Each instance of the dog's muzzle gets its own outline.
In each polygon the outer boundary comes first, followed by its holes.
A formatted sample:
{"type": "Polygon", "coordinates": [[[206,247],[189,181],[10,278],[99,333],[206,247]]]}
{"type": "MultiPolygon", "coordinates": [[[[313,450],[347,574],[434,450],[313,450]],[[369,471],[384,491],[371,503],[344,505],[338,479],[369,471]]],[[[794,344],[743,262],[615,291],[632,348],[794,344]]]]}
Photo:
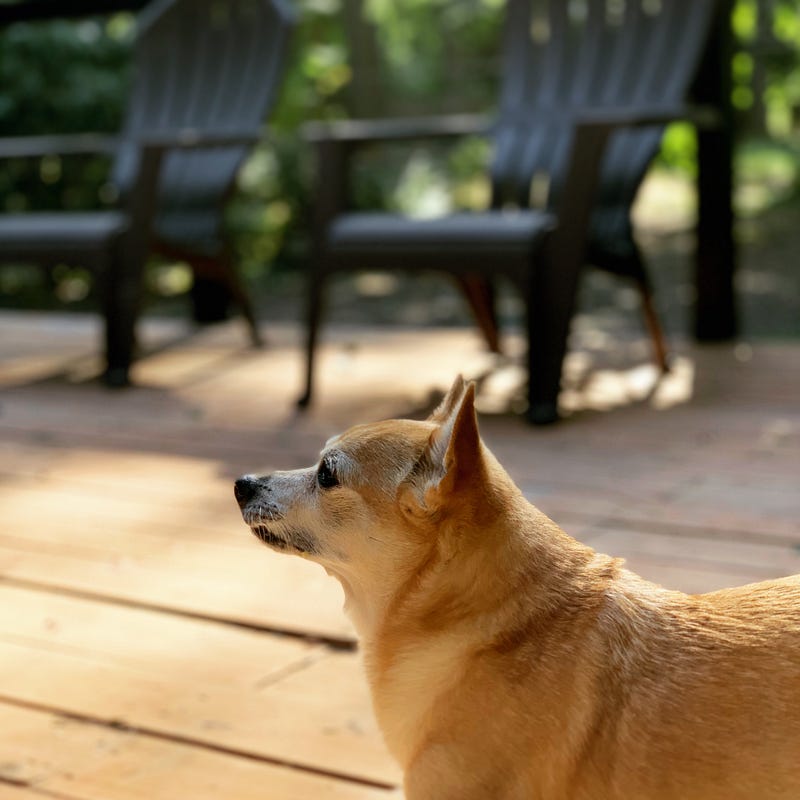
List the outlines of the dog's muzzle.
{"type": "Polygon", "coordinates": [[[272,494],[268,479],[245,474],[234,482],[234,494],[245,521],[255,536],[264,543],[279,550],[291,550],[303,553],[309,553],[315,551],[310,537],[300,530],[280,530],[279,534],[275,529],[277,523],[281,523],[283,516],[276,505],[270,498],[272,494]]]}

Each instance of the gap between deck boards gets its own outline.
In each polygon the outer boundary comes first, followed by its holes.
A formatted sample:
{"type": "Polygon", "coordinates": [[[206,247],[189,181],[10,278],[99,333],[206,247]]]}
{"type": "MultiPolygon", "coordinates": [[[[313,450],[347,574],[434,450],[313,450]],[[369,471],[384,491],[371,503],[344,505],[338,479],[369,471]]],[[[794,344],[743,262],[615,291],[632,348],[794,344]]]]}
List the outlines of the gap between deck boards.
{"type": "Polygon", "coordinates": [[[212,752],[276,766],[369,787],[388,790],[396,788],[394,784],[358,776],[321,767],[295,763],[291,761],[252,752],[177,734],[114,720],[107,720],[89,715],[67,711],[42,704],[10,697],[0,693],[0,703],[18,708],[50,714],[61,718],[112,730],[146,736],[151,739],[194,747],[212,752]]]}
{"type": "Polygon", "coordinates": [[[28,782],[23,781],[19,782],[0,776],[0,800],[30,800],[33,798],[50,798],[50,800],[81,800],[75,795],[69,795],[40,788],[28,782]]]}
{"type": "Polygon", "coordinates": [[[4,750],[5,761],[0,762],[0,800],[29,800],[46,797],[58,800],[140,800],[143,796],[157,800],[174,800],[175,796],[195,800],[286,798],[297,800],[318,800],[322,797],[336,797],[342,800],[378,800],[395,794],[393,790],[316,775],[309,772],[225,754],[68,718],[53,713],[6,705],[0,702],[0,718],[4,728],[16,730],[18,735],[4,750]]]}
{"type": "Polygon", "coordinates": [[[214,616],[200,612],[106,594],[27,579],[7,576],[0,574],[0,584],[35,591],[122,607],[167,614],[175,617],[194,620],[298,640],[310,644],[318,644],[338,652],[355,652],[357,647],[356,639],[322,634],[312,634],[301,631],[223,617],[214,616]]]}

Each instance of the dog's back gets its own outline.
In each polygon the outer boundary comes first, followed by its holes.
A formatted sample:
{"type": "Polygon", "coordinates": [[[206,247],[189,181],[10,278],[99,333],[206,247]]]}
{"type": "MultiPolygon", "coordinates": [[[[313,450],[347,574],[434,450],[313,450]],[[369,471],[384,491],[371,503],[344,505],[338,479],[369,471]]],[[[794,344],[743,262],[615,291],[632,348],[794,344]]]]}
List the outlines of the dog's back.
{"type": "Polygon", "coordinates": [[[586,798],[604,797],[597,789],[606,785],[609,797],[728,799],[739,798],[800,798],[800,576],[696,596],[668,592],[626,572],[614,591],[600,624],[600,657],[605,659],[596,711],[596,725],[588,735],[577,780],[586,798]]]}

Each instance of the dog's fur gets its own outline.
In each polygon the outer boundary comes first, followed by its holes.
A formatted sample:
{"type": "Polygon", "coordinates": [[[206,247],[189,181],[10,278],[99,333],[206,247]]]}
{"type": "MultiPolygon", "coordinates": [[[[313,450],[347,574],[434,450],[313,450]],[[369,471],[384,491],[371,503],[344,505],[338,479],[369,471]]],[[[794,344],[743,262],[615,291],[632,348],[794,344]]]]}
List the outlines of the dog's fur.
{"type": "Polygon", "coordinates": [[[800,798],[800,576],[696,596],[663,589],[624,569],[621,560],[599,554],[569,537],[526,500],[480,439],[473,405],[474,387],[457,380],[441,407],[426,422],[399,420],[355,427],[327,443],[318,467],[247,478],[249,497],[237,491],[245,520],[270,546],[317,561],[342,582],[348,611],[359,633],[376,714],[389,748],[403,767],[407,800],[712,800],[800,798]]]}

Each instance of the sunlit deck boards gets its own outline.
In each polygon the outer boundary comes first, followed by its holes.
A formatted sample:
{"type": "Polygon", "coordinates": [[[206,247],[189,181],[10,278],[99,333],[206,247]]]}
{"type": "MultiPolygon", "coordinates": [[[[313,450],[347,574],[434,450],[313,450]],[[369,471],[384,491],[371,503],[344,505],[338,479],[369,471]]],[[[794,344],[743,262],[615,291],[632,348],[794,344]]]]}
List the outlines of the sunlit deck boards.
{"type": "MultiPolygon", "coordinates": [[[[58,797],[69,800],[353,798],[385,798],[399,777],[379,738],[337,585],[312,564],[271,554],[247,534],[233,502],[230,480],[244,471],[310,464],[328,435],[355,421],[423,412],[457,371],[481,375],[491,366],[471,331],[342,331],[321,358],[319,403],[306,418],[295,415],[292,400],[298,390],[300,361],[293,330],[266,329],[272,344],[261,353],[244,350],[235,324],[191,338],[140,363],[135,390],[111,394],[87,379],[96,370],[94,324],[85,318],[0,314],[0,800],[58,797]]],[[[613,411],[578,411],[566,424],[547,430],[531,430],[510,414],[486,413],[481,422],[486,439],[532,500],[575,535],[604,551],[628,557],[631,567],[668,586],[699,591],[800,571],[800,345],[763,345],[750,352],[725,347],[686,353],[666,388],[647,400],[652,376],[632,362],[626,372],[573,360],[572,406],[621,406],[613,411]]],[[[503,368],[482,384],[484,409],[506,406],[518,374],[503,368]]],[[[157,344],[174,332],[172,326],[149,326],[148,343],[157,344]]]]}

